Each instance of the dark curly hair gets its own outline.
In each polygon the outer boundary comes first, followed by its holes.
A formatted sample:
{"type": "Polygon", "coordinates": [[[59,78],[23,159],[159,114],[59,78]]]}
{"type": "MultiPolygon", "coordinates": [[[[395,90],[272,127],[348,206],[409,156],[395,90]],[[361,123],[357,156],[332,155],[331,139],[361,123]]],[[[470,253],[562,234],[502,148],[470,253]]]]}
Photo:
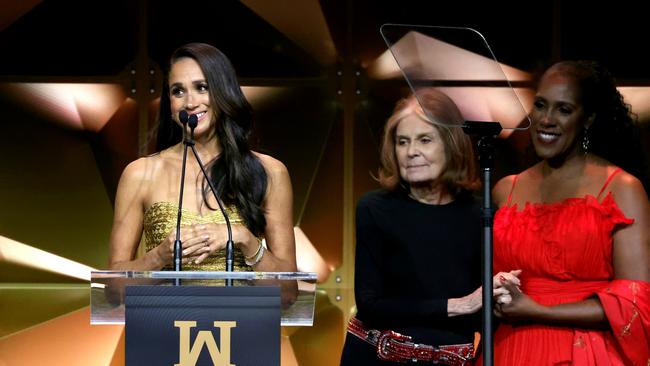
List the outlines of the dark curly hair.
{"type": "Polygon", "coordinates": [[[588,131],[589,147],[589,152],[601,157],[622,168],[639,179],[643,184],[647,193],[650,187],[646,168],[646,164],[641,144],[640,134],[635,115],[631,112],[630,105],[625,103],[623,97],[617,89],[615,80],[608,70],[595,61],[583,60],[576,61],[562,61],[552,66],[553,70],[574,78],[581,89],[581,101],[586,113],[595,115],[594,120],[588,131]]]}
{"type": "MultiPolygon", "coordinates": [[[[248,140],[253,124],[251,107],[242,92],[233,67],[227,57],[215,47],[202,43],[190,43],[176,49],[171,56],[162,88],[159,111],[156,150],[160,151],[181,142],[183,132],[181,127],[171,119],[171,110],[168,77],[169,71],[174,63],[183,58],[192,58],[199,64],[208,84],[210,101],[218,110],[215,128],[222,151],[216,160],[208,163],[208,169],[219,196],[226,205],[234,205],[248,228],[252,233],[259,236],[263,233],[266,225],[262,203],[266,193],[268,178],[265,170],[258,158],[251,151],[248,140]]],[[[204,181],[203,188],[203,199],[207,206],[215,210],[208,203],[209,187],[204,181]]]]}

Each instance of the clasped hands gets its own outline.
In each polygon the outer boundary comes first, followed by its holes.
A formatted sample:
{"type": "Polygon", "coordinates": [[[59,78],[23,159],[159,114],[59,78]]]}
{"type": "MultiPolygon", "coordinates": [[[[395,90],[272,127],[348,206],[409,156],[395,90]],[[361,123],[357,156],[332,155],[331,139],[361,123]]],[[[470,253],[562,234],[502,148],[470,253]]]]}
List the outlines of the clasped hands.
{"type": "MultiPolygon", "coordinates": [[[[182,245],[182,262],[187,263],[200,264],[208,257],[224,249],[228,239],[227,228],[225,224],[211,223],[206,224],[195,224],[182,226],[180,238],[182,245]]],[[[161,260],[165,263],[173,263],[174,251],[174,243],[176,239],[176,229],[173,229],[171,233],[158,245],[157,250],[161,260]]],[[[253,235],[241,225],[232,225],[233,240],[236,246],[242,247],[243,242],[247,240],[246,235],[253,235]]],[[[242,249],[246,254],[245,249],[242,249]]]]}
{"type": "Polygon", "coordinates": [[[544,306],[538,303],[520,290],[520,281],[518,277],[521,273],[521,270],[514,270],[507,273],[501,272],[494,276],[494,290],[493,294],[494,304],[494,314],[498,317],[510,322],[532,320],[544,310],[544,306]]]}
{"type": "MultiPolygon", "coordinates": [[[[460,298],[452,298],[448,300],[447,310],[450,317],[467,314],[471,314],[477,312],[482,306],[482,286],[480,286],[472,293],[460,298]]],[[[519,275],[521,271],[515,270],[516,271],[504,272],[500,272],[493,277],[493,297],[503,302],[505,301],[510,302],[512,299],[511,290],[506,286],[511,286],[518,287],[520,282],[517,276],[519,275]]]]}
{"type": "MultiPolygon", "coordinates": [[[[529,320],[533,319],[544,310],[542,306],[520,291],[520,281],[518,277],[521,273],[521,270],[513,270],[509,272],[499,272],[493,278],[493,283],[494,315],[507,321],[516,321],[529,320]]],[[[482,285],[470,294],[459,298],[453,298],[448,300],[448,316],[454,316],[475,313],[482,307],[482,285]]]]}

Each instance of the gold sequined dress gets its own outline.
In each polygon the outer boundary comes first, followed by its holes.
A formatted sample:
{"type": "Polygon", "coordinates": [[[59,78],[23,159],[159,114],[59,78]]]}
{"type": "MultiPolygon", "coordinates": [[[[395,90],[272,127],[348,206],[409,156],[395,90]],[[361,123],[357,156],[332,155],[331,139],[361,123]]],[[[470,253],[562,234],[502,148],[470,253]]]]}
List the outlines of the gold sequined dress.
{"type": "MultiPolygon", "coordinates": [[[[144,215],[143,229],[145,242],[145,248],[147,252],[153,249],[169,235],[176,226],[178,207],[176,204],[165,202],[156,202],[147,209],[144,215]]],[[[225,250],[222,250],[207,258],[201,264],[187,263],[183,263],[183,270],[192,271],[225,271],[225,250]]],[[[215,211],[203,216],[197,214],[183,209],[182,214],[181,225],[184,226],[196,224],[203,224],[216,223],[221,224],[225,223],[225,219],[219,210],[215,211]]],[[[233,269],[236,271],[254,271],[251,267],[246,265],[243,253],[235,246],[233,269]]],[[[237,211],[232,206],[225,209],[232,224],[241,224],[242,220],[237,211]]],[[[171,264],[164,268],[164,270],[172,269],[171,264]]]]}

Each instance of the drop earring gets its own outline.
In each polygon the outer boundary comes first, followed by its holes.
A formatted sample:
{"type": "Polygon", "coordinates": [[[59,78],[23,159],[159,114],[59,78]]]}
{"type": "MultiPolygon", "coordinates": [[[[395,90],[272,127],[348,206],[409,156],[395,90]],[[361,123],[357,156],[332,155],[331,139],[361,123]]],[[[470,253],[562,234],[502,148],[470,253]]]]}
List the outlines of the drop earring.
{"type": "Polygon", "coordinates": [[[582,145],[582,149],[585,156],[586,155],[588,154],[589,144],[590,143],[588,133],[589,130],[586,126],[583,133],[582,145]]]}

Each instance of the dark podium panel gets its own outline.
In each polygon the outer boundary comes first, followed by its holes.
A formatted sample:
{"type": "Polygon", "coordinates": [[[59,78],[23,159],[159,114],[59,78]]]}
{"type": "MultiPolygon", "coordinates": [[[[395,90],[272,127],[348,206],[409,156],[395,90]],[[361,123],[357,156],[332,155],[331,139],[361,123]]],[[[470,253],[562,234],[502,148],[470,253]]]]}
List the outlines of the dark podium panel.
{"type": "Polygon", "coordinates": [[[316,277],[315,273],[273,272],[188,272],[159,271],[151,272],[130,272],[99,271],[91,273],[91,324],[126,324],[126,365],[169,365],[180,366],[203,365],[236,366],[257,365],[280,365],[280,325],[309,326],[313,324],[314,301],[316,277]],[[225,283],[231,281],[235,286],[225,287],[225,283]]]}
{"type": "Polygon", "coordinates": [[[125,294],[126,315],[126,365],[280,365],[280,287],[217,287],[183,286],[176,287],[162,286],[127,286],[125,294]]]}

